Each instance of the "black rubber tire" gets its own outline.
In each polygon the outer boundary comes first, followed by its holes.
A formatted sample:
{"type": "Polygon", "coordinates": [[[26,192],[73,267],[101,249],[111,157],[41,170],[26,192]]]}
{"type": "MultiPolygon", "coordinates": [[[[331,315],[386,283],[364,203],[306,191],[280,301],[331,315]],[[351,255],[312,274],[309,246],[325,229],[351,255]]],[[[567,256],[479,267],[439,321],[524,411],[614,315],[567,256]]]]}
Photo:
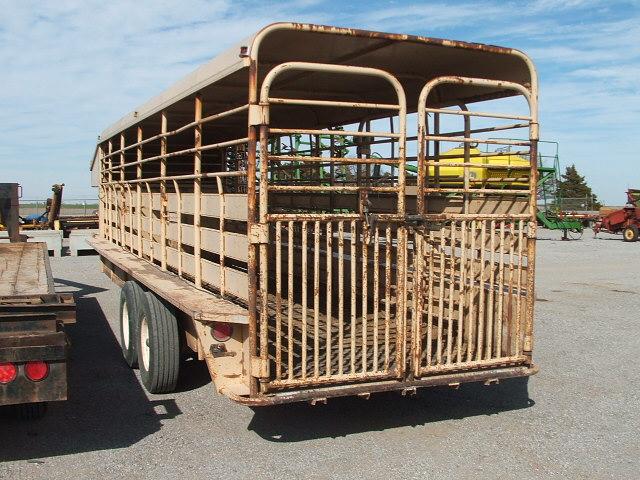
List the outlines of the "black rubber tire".
{"type": "Polygon", "coordinates": [[[634,225],[630,225],[623,230],[623,240],[626,242],[635,242],[638,240],[639,236],[639,231],[638,227],[634,225]]]}
{"type": "Polygon", "coordinates": [[[45,414],[47,409],[47,404],[44,402],[40,402],[36,403],[29,403],[17,405],[18,413],[19,417],[24,420],[34,420],[42,418],[45,414]]]}
{"type": "Polygon", "coordinates": [[[132,368],[137,368],[138,364],[137,344],[138,336],[138,321],[141,305],[145,301],[144,297],[145,293],[142,287],[136,281],[126,281],[121,290],[119,309],[119,320],[121,345],[123,356],[127,364],[132,368]],[[123,320],[125,313],[125,307],[127,312],[128,326],[128,332],[125,331],[123,320]]]}
{"type": "Polygon", "coordinates": [[[145,292],[145,299],[140,309],[138,334],[139,369],[142,382],[146,390],[152,394],[173,392],[176,386],[179,374],[180,360],[180,343],[178,326],[174,308],[151,292],[145,292]],[[143,351],[143,339],[146,334],[148,338],[148,358],[145,362],[145,351],[143,351]]]}

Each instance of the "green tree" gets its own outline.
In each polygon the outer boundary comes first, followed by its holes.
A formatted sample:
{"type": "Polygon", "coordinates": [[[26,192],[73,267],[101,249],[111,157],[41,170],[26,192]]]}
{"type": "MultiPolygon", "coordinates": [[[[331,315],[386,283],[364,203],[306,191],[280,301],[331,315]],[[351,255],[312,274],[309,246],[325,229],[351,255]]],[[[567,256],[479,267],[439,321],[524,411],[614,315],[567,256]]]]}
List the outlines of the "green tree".
{"type": "Polygon", "coordinates": [[[591,208],[596,209],[600,208],[601,205],[596,196],[586,182],[584,176],[580,176],[574,164],[566,167],[565,173],[561,175],[561,178],[558,185],[558,194],[561,199],[578,199],[591,198],[593,203],[591,208]]]}

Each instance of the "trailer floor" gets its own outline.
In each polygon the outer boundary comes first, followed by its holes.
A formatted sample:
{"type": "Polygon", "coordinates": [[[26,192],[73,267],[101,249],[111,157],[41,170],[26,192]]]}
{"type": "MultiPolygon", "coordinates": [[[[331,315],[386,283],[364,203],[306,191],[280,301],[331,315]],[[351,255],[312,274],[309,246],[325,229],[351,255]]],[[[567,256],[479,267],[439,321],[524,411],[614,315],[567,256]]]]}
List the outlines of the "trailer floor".
{"type": "Polygon", "coordinates": [[[97,256],[53,258],[52,265],[57,288],[77,293],[78,323],[69,328],[72,344],[69,402],[52,405],[45,419],[28,424],[15,420],[6,412],[0,414],[0,479],[128,478],[338,478],[522,478],[637,478],[640,462],[640,384],[638,372],[640,283],[640,243],[623,243],[620,236],[601,235],[595,241],[588,230],[581,241],[561,242],[559,232],[542,231],[538,259],[535,361],[542,371],[530,381],[530,401],[500,399],[496,387],[426,390],[409,399],[396,394],[373,395],[370,399],[338,399],[316,407],[304,404],[253,411],[214,394],[204,366],[188,364],[178,394],[151,396],[144,393],[136,373],[129,370],[121,358],[117,335],[118,290],[100,271],[97,256]]]}

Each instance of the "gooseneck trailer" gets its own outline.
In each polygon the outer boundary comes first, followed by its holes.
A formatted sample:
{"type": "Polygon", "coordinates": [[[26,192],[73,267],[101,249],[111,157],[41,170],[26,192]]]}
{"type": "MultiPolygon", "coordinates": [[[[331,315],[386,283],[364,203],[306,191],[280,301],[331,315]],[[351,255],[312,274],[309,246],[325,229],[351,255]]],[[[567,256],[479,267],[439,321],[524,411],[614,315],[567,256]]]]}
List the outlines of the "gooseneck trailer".
{"type": "Polygon", "coordinates": [[[92,174],[100,195],[100,233],[93,241],[106,273],[123,286],[120,313],[123,354],[130,365],[140,367],[143,384],[152,393],[174,389],[182,356],[189,351],[206,362],[218,392],[247,405],[263,405],[397,390],[411,393],[420,387],[527,377],[538,371],[532,360],[536,213],[537,81],[534,65],[526,55],[514,49],[433,38],[294,23],[277,23],[266,28],[206,64],[101,133],[92,163],[92,174]],[[509,163],[510,155],[534,160],[525,165],[509,163]],[[446,161],[449,148],[460,145],[455,161],[446,161]],[[477,169],[488,169],[487,181],[476,179],[477,169]]]}

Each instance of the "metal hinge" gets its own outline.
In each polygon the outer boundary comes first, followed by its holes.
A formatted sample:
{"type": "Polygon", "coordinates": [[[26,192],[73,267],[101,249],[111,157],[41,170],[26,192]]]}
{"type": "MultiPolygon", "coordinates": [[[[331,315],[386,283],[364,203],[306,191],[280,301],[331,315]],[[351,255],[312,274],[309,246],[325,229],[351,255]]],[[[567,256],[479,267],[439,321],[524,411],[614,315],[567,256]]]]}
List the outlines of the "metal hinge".
{"type": "Polygon", "coordinates": [[[251,376],[257,378],[268,378],[269,375],[268,362],[263,362],[259,356],[251,356],[251,376]]]}
{"type": "Polygon", "coordinates": [[[249,107],[248,118],[250,126],[254,126],[265,125],[269,124],[269,110],[268,105],[251,104],[249,107]]]}
{"type": "Polygon", "coordinates": [[[249,241],[252,244],[269,244],[269,230],[267,224],[252,224],[250,228],[249,241]]]}

